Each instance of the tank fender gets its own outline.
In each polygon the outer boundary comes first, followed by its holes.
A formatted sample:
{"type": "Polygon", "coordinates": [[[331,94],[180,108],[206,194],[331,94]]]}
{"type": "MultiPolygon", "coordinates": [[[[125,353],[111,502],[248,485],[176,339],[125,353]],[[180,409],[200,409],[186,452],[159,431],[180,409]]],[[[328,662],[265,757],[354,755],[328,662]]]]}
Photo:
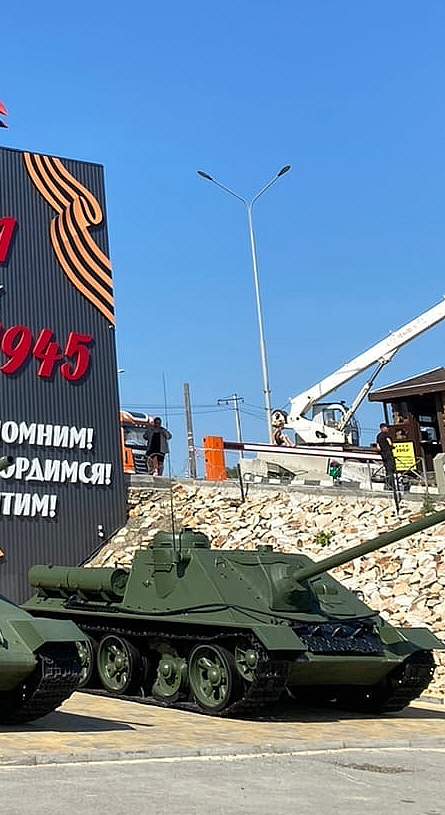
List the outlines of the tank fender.
{"type": "Polygon", "coordinates": [[[251,627],[253,632],[268,651],[289,651],[297,653],[307,652],[307,648],[301,640],[288,625],[257,624],[251,627]]]}
{"type": "Polygon", "coordinates": [[[401,633],[404,638],[418,648],[425,650],[445,650],[445,643],[434,634],[426,628],[397,628],[397,631],[401,633]]]}
{"type": "Polygon", "coordinates": [[[16,632],[20,638],[33,653],[45,642],[54,642],[67,641],[76,642],[85,641],[86,637],[77,626],[75,623],[67,619],[63,619],[53,620],[45,618],[34,618],[31,620],[14,620],[10,621],[10,625],[16,632]]]}
{"type": "Polygon", "coordinates": [[[445,643],[443,642],[426,628],[414,628],[396,627],[389,625],[384,625],[378,628],[379,635],[383,643],[392,651],[400,655],[406,655],[412,653],[417,650],[441,650],[445,649],[445,643]]]}

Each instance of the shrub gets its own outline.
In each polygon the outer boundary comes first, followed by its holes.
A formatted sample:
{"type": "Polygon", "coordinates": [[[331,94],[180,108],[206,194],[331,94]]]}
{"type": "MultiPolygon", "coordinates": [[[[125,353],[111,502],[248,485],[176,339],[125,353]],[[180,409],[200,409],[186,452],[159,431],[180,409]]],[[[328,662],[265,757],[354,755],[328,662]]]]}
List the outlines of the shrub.
{"type": "Polygon", "coordinates": [[[320,530],[316,535],[314,540],[317,545],[325,546],[329,544],[334,536],[334,532],[330,531],[320,530]]]}

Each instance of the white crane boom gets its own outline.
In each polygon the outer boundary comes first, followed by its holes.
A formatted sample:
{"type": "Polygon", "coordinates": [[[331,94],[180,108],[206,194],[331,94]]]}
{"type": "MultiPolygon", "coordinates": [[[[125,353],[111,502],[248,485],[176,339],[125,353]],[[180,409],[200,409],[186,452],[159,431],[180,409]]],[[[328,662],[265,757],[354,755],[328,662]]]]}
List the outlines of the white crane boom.
{"type": "Polygon", "coordinates": [[[389,361],[398,349],[435,325],[445,318],[445,299],[395,331],[391,333],[385,338],[322,380],[300,394],[290,399],[291,407],[286,425],[292,426],[293,422],[303,418],[305,413],[318,401],[336,389],[364,371],[373,364],[378,363],[384,364],[389,361]]]}

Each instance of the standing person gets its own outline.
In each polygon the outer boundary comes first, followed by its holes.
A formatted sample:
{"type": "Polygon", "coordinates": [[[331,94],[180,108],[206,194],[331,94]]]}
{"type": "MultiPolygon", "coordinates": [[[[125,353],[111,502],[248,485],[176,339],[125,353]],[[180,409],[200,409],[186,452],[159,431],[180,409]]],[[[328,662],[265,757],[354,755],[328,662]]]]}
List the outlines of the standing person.
{"type": "Polygon", "coordinates": [[[171,438],[171,434],[166,428],[162,427],[162,421],[160,417],[156,417],[151,425],[143,436],[147,441],[147,457],[149,474],[162,476],[165,456],[169,451],[168,442],[171,438]]]}
{"type": "Polygon", "coordinates": [[[385,469],[386,481],[386,489],[394,489],[395,485],[394,479],[395,469],[395,461],[392,446],[392,440],[389,434],[389,429],[386,423],[380,423],[380,431],[376,438],[376,445],[381,455],[385,469]]]}

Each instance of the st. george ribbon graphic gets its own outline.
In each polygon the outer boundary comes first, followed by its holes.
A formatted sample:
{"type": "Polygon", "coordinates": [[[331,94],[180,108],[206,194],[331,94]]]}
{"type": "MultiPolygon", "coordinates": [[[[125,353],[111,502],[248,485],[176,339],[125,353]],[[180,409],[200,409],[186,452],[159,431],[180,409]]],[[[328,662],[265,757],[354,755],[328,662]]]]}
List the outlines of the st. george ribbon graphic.
{"type": "Polygon", "coordinates": [[[57,213],[50,225],[50,239],[52,247],[60,265],[72,284],[95,306],[112,325],[115,323],[113,289],[110,260],[97,245],[89,231],[90,227],[99,225],[103,219],[103,214],[99,203],[93,194],[72,175],[58,158],[33,154],[28,152],[23,154],[26,168],[32,182],[40,194],[57,213]]]}

